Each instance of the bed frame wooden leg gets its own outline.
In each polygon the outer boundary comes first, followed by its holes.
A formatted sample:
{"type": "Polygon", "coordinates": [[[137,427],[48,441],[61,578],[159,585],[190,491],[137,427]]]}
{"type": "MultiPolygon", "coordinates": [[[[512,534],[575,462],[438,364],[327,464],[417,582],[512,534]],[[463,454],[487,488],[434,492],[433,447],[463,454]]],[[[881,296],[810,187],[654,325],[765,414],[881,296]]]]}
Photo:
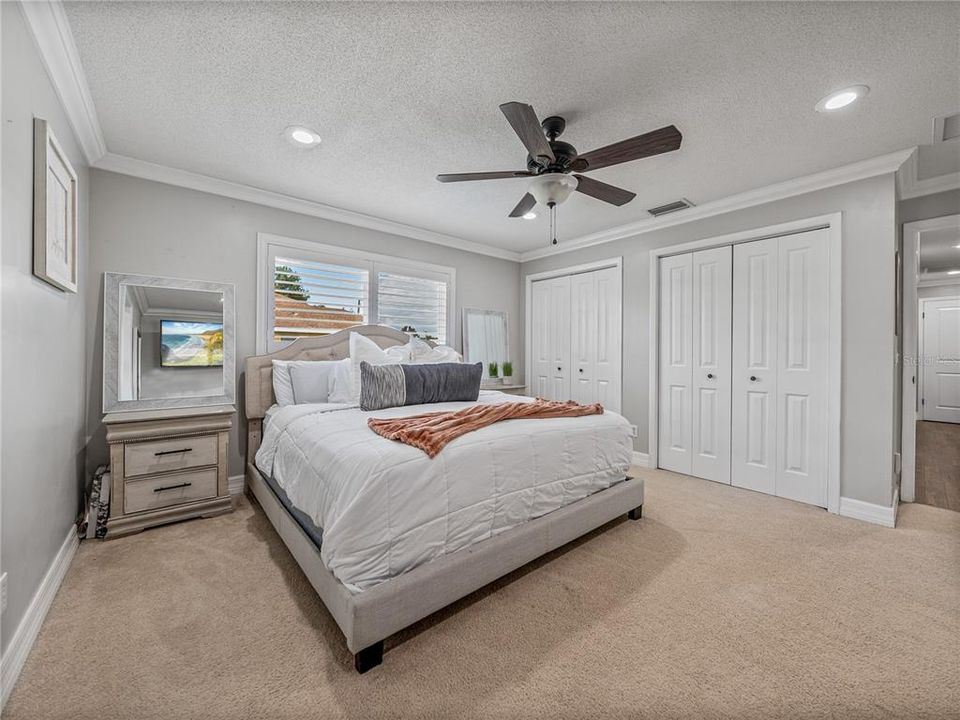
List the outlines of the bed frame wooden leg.
{"type": "Polygon", "coordinates": [[[629,519],[634,520],[639,520],[642,516],[642,505],[641,505],[629,511],[628,511],[627,515],[629,519]]]}
{"type": "Polygon", "coordinates": [[[356,671],[361,674],[365,673],[382,663],[384,645],[383,641],[380,641],[362,650],[354,655],[356,671]]]}

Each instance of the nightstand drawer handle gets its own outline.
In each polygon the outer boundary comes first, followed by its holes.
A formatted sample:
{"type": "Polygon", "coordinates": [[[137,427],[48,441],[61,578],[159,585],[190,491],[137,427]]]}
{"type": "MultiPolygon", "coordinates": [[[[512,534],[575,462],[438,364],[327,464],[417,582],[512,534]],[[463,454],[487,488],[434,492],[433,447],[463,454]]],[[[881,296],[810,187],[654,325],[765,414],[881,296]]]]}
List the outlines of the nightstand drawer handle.
{"type": "Polygon", "coordinates": [[[176,450],[171,450],[156,452],[154,456],[162,456],[174,454],[179,454],[193,451],[192,448],[183,448],[176,450]]]}
{"type": "Polygon", "coordinates": [[[155,488],[153,492],[159,492],[169,490],[182,488],[191,486],[193,484],[190,482],[185,482],[179,484],[167,486],[163,486],[155,488]]]}

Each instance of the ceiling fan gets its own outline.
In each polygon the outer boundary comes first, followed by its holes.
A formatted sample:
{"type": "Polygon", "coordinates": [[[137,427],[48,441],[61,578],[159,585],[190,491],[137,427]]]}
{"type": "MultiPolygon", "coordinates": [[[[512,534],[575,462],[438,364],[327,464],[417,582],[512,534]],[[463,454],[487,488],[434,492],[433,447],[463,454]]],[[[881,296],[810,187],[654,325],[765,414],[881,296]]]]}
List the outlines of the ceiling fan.
{"type": "Polygon", "coordinates": [[[442,183],[527,177],[533,178],[527,192],[509,214],[511,218],[521,217],[531,211],[539,202],[554,211],[574,190],[616,206],[622,206],[635,198],[635,193],[580,174],[586,172],[676,150],[681,146],[682,135],[676,127],[671,125],[581,154],[570,144],[556,139],[563,133],[566,123],[563,117],[551,116],[540,122],[532,106],[518,102],[507,102],[499,107],[529,153],[527,157],[527,170],[448,174],[439,174],[436,179],[442,183]]]}

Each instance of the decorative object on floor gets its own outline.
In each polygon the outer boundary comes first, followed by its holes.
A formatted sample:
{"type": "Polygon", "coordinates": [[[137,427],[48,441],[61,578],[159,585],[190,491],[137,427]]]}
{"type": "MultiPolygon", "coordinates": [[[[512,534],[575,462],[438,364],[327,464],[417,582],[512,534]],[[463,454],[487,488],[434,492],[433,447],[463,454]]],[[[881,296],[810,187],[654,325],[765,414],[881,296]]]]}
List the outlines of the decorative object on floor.
{"type": "Polygon", "coordinates": [[[46,120],[34,117],[34,226],[33,230],[34,260],[34,275],[65,292],[77,293],[78,193],[77,175],[46,120]]]}
{"type": "Polygon", "coordinates": [[[87,491],[85,505],[87,509],[86,515],[78,522],[78,533],[83,539],[103,538],[106,533],[106,526],[109,514],[110,478],[109,465],[99,465],[94,473],[87,491]]]}
{"type": "Polygon", "coordinates": [[[107,539],[141,531],[146,528],[188,518],[212,516],[233,510],[228,488],[227,462],[228,434],[232,424],[233,405],[166,410],[110,413],[104,417],[110,450],[112,479],[110,513],[107,528],[107,539]]]}
{"type": "Polygon", "coordinates": [[[509,214],[511,218],[525,217],[538,203],[550,209],[550,235],[552,244],[557,245],[555,215],[556,206],[564,202],[572,192],[576,191],[616,206],[622,206],[636,197],[634,193],[577,173],[590,171],[680,149],[682,135],[677,128],[671,125],[581,154],[570,144],[556,139],[565,131],[566,120],[558,116],[551,116],[539,121],[532,106],[518,102],[508,102],[499,107],[528,152],[525,170],[448,174],[437,175],[437,180],[443,183],[525,177],[533,178],[527,192],[509,214]]]}

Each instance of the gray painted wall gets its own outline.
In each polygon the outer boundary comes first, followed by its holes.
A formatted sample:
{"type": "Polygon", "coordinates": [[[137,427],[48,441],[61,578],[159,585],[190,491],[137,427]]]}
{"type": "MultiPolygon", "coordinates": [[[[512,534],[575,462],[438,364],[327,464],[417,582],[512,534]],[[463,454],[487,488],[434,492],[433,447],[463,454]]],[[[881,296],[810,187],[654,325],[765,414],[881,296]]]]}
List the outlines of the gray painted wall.
{"type": "Polygon", "coordinates": [[[899,205],[899,222],[904,223],[956,214],[960,214],[960,190],[954,190],[901,201],[899,205]]]}
{"type": "Polygon", "coordinates": [[[2,196],[2,315],[3,351],[0,369],[2,376],[2,529],[0,565],[8,575],[8,606],[0,625],[4,652],[41,581],[75,521],[82,492],[85,439],[85,267],[87,259],[88,175],[78,144],[47,75],[17,3],[2,3],[2,196]],[[33,116],[47,119],[79,176],[80,294],[65,293],[32,276],[33,116]]]}
{"type": "MultiPolygon", "coordinates": [[[[507,311],[510,319],[510,348],[522,349],[520,264],[411,239],[94,169],[91,173],[91,239],[85,291],[90,313],[87,320],[88,360],[88,430],[93,437],[89,450],[89,465],[104,461],[107,455],[101,419],[102,317],[102,276],[105,271],[147,274],[233,283],[236,289],[238,371],[242,371],[242,359],[255,353],[256,307],[256,233],[263,232],[456,267],[457,322],[460,326],[460,308],[466,306],[507,311]]],[[[230,475],[242,474],[245,431],[239,433],[236,421],[230,439],[230,475]]],[[[243,384],[238,385],[238,409],[243,407],[243,384]]]]}
{"type": "Polygon", "coordinates": [[[894,429],[894,258],[896,243],[894,178],[891,174],[651,232],[625,239],[521,264],[522,276],[621,255],[624,261],[623,412],[640,429],[635,448],[646,453],[648,440],[649,365],[648,361],[649,253],[651,249],[842,211],[842,283],[843,362],[842,366],[841,495],[889,507],[893,488],[892,461],[894,429]]]}

